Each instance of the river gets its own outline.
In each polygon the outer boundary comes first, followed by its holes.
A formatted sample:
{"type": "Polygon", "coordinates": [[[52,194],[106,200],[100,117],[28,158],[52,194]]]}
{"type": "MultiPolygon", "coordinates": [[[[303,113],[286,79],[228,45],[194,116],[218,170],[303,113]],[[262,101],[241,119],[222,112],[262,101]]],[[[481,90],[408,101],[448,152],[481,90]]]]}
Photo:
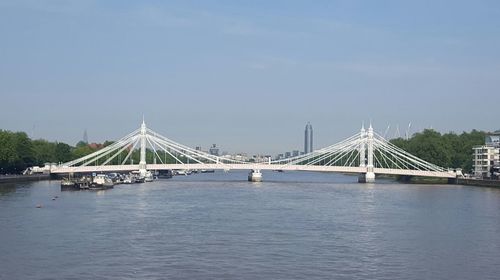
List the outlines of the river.
{"type": "Polygon", "coordinates": [[[135,185],[119,185],[107,191],[60,191],[59,181],[44,181],[0,186],[0,279],[498,279],[500,272],[500,190],[495,189],[449,185],[412,185],[380,180],[375,184],[357,184],[357,177],[326,173],[266,172],[262,183],[246,182],[246,172],[217,172],[213,174],[197,174],[135,185]]]}

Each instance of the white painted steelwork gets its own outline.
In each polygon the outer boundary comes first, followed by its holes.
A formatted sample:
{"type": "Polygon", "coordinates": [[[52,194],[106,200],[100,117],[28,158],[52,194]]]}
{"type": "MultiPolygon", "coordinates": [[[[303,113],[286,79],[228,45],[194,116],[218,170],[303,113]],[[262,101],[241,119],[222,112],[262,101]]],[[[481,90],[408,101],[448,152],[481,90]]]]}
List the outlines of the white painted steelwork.
{"type": "Polygon", "coordinates": [[[366,181],[374,180],[376,174],[398,175],[449,178],[456,178],[456,173],[425,161],[399,148],[386,140],[374,131],[371,123],[367,132],[362,128],[360,132],[340,142],[322,149],[306,154],[286,159],[276,160],[268,160],[256,163],[235,160],[208,154],[202,151],[193,149],[173,141],[147,128],[144,120],[140,128],[112,144],[100,150],[76,160],[52,167],[51,173],[78,173],[139,171],[144,173],[149,170],[181,169],[185,170],[206,169],[231,170],[269,170],[333,172],[365,174],[366,181]],[[128,164],[131,156],[139,144],[140,150],[140,164],[128,164]],[[109,165],[113,160],[127,150],[127,155],[119,165],[109,165]],[[154,163],[146,163],[146,152],[147,148],[153,153],[154,163]],[[160,153],[168,154],[176,163],[166,163],[160,153]]]}

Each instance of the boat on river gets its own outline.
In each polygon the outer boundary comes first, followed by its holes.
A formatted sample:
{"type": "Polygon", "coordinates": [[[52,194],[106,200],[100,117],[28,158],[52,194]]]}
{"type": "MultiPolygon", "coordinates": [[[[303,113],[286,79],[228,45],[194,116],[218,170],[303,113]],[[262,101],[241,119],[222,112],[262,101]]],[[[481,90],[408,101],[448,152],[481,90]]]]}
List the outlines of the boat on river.
{"type": "Polygon", "coordinates": [[[83,176],[85,177],[77,178],[70,178],[72,177],[67,178],[63,178],[61,181],[61,191],[72,190],[83,190],[87,189],[91,186],[92,182],[91,178],[87,177],[83,176]]]}
{"type": "Polygon", "coordinates": [[[114,187],[114,184],[111,178],[110,178],[105,174],[97,174],[93,179],[92,183],[89,188],[89,189],[94,190],[98,190],[109,189],[114,187]]]}
{"type": "Polygon", "coordinates": [[[152,182],[154,179],[153,173],[151,171],[147,171],[144,176],[144,181],[147,182],[152,182]]]}
{"type": "Polygon", "coordinates": [[[79,186],[78,185],[75,181],[68,178],[63,178],[61,182],[61,190],[80,190],[79,186]]]}

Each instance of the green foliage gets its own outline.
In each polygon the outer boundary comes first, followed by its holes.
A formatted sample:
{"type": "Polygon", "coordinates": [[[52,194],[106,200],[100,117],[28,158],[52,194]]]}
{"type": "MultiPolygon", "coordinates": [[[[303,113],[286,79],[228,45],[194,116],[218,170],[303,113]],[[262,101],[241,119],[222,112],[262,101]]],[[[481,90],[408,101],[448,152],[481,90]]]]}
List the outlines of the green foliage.
{"type": "Polygon", "coordinates": [[[55,147],[55,157],[57,162],[66,162],[71,160],[72,158],[72,147],[67,144],[63,143],[57,143],[55,147]]]}
{"type": "Polygon", "coordinates": [[[16,173],[24,169],[28,166],[32,166],[35,161],[34,153],[33,148],[31,141],[28,137],[25,132],[15,132],[15,133],[8,131],[0,130],[0,172],[5,173],[16,173]]]}
{"type": "Polygon", "coordinates": [[[34,155],[33,148],[31,140],[26,133],[22,132],[17,132],[13,134],[14,137],[15,149],[18,156],[18,160],[16,163],[15,168],[18,170],[22,170],[34,164],[34,155]]]}
{"type": "Polygon", "coordinates": [[[34,140],[32,141],[33,147],[34,152],[35,162],[34,164],[39,166],[43,165],[48,162],[56,162],[57,160],[55,156],[56,144],[54,143],[49,142],[45,140],[40,139],[38,140],[34,140]]]}
{"type": "Polygon", "coordinates": [[[109,140],[105,141],[103,144],[103,147],[106,147],[113,144],[115,142],[113,141],[107,141],[109,140]]]}
{"type": "Polygon", "coordinates": [[[427,161],[443,167],[462,168],[465,172],[469,172],[472,168],[472,147],[478,145],[484,144],[485,133],[480,131],[473,130],[469,133],[465,132],[459,135],[451,132],[443,134],[430,129],[427,129],[422,132],[414,134],[408,141],[400,138],[391,140],[391,142],[397,146],[418,157],[427,161]]]}
{"type": "Polygon", "coordinates": [[[87,143],[83,141],[79,141],[76,145],[77,149],[79,147],[83,147],[88,146],[88,143],[87,143]]]}
{"type": "Polygon", "coordinates": [[[0,130],[0,172],[5,173],[9,173],[14,171],[15,164],[19,159],[16,149],[15,138],[12,132],[0,130]]]}
{"type": "Polygon", "coordinates": [[[72,150],[72,159],[77,159],[83,157],[96,151],[88,145],[87,144],[83,146],[78,146],[72,150]]]}

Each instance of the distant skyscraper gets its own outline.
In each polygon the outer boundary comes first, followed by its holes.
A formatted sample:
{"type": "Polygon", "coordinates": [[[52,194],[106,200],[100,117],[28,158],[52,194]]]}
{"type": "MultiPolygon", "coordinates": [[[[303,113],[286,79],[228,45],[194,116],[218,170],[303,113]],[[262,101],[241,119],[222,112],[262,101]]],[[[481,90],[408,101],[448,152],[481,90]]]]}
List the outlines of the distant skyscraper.
{"type": "Polygon", "coordinates": [[[88,144],[88,138],[87,131],[85,128],[83,136],[83,142],[87,144],[88,144]]]}
{"type": "Polygon", "coordinates": [[[313,151],[313,132],[312,125],[308,122],[305,129],[304,151],[305,154],[309,153],[313,151]]]}

